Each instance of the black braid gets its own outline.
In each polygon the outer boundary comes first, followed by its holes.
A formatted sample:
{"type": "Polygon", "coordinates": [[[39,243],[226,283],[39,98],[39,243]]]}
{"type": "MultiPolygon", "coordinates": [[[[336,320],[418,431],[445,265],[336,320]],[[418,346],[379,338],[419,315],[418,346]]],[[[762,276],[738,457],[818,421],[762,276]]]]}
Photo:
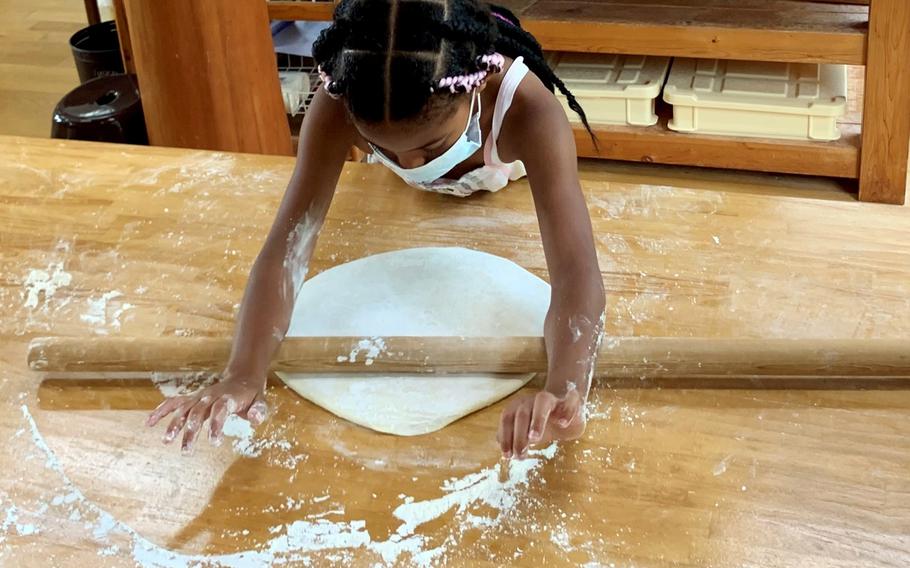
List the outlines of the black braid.
{"type": "Polygon", "coordinates": [[[566,87],[564,83],[555,73],[546,61],[542,48],[536,38],[520,26],[518,19],[509,9],[495,5],[490,5],[491,11],[510,22],[508,23],[494,17],[494,21],[499,31],[495,44],[497,51],[514,59],[521,55],[529,68],[552,93],[556,88],[566,97],[569,108],[577,114],[597,147],[597,140],[588,122],[585,111],[571,91],[566,87]]]}
{"type": "Polygon", "coordinates": [[[512,58],[523,57],[528,66],[549,90],[559,89],[593,138],[585,113],[580,104],[548,65],[540,45],[533,36],[521,28],[517,17],[507,9],[476,0],[449,0],[445,3],[389,0],[343,0],[336,6],[333,25],[323,31],[313,47],[314,58],[333,80],[332,92],[343,96],[350,112],[359,119],[368,122],[394,121],[433,116],[433,108],[447,106],[456,95],[442,91],[432,95],[429,86],[445,76],[468,74],[478,70],[478,57],[495,51],[512,58]]]}

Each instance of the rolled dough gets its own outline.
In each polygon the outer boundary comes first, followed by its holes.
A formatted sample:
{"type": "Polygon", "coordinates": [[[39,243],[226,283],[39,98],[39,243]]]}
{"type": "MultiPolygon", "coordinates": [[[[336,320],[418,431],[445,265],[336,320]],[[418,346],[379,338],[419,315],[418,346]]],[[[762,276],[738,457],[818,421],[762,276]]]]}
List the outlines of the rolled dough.
{"type": "MultiPolygon", "coordinates": [[[[415,248],[374,255],[329,269],[304,283],[297,297],[287,337],[356,336],[367,338],[366,345],[381,344],[381,336],[520,336],[541,335],[550,298],[550,285],[509,260],[464,248],[415,248]]],[[[303,374],[278,373],[285,383],[304,398],[347,420],[378,431],[403,436],[419,435],[435,431],[458,419],[495,402],[523,387],[534,375],[513,375],[503,378],[487,374],[429,376],[425,375],[303,374]]],[[[338,357],[348,357],[352,353],[340,353],[338,357]]],[[[369,356],[368,349],[357,356],[369,356]]]]}

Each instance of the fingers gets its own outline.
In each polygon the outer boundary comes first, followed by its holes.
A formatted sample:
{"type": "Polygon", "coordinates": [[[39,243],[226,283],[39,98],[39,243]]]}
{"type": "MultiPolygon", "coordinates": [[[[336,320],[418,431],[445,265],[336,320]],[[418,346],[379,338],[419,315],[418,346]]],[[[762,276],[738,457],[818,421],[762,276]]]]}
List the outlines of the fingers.
{"type": "Polygon", "coordinates": [[[164,444],[170,444],[176,437],[183,428],[186,422],[188,415],[194,404],[194,401],[185,401],[176,410],[173,417],[166,430],[163,438],[164,444]]]}
{"type": "Polygon", "coordinates": [[[511,458],[513,454],[513,450],[512,446],[515,414],[515,407],[511,406],[503,412],[497,437],[499,442],[503,457],[507,459],[511,458]]]}
{"type": "Polygon", "coordinates": [[[247,411],[247,418],[253,426],[257,426],[263,423],[267,417],[268,413],[268,409],[267,404],[264,399],[264,393],[260,392],[254,399],[247,411]]]}
{"type": "Polygon", "coordinates": [[[223,430],[227,417],[237,408],[233,398],[227,395],[220,398],[212,405],[210,416],[209,440],[212,445],[219,446],[223,443],[223,430]]]}
{"type": "Polygon", "coordinates": [[[268,417],[268,408],[263,390],[240,383],[222,383],[192,396],[179,397],[166,400],[148,417],[147,424],[152,427],[169,414],[174,415],[166,430],[163,438],[165,444],[171,443],[183,430],[182,451],[186,454],[190,453],[207,420],[209,421],[208,434],[210,442],[214,445],[220,445],[223,440],[223,429],[228,417],[234,413],[249,420],[254,427],[260,424],[268,417]]]}
{"type": "Polygon", "coordinates": [[[532,404],[525,403],[520,405],[516,410],[515,415],[512,439],[512,446],[513,454],[520,459],[525,459],[528,447],[528,431],[530,423],[532,404]]]}
{"type": "Polygon", "coordinates": [[[204,421],[208,418],[211,407],[211,396],[205,395],[198,399],[198,400],[188,413],[185,426],[185,431],[182,443],[181,450],[184,454],[190,454],[197,436],[202,427],[204,421]]]}
{"type": "Polygon", "coordinates": [[[565,398],[558,401],[551,415],[552,419],[559,428],[567,428],[573,424],[581,415],[581,398],[577,391],[570,391],[565,398]]]}
{"type": "Polygon", "coordinates": [[[149,416],[146,423],[147,427],[153,427],[163,418],[175,410],[187,401],[187,397],[175,397],[167,399],[160,404],[149,416]]]}
{"type": "Polygon", "coordinates": [[[526,458],[530,444],[539,443],[556,426],[564,429],[570,427],[583,416],[583,399],[577,391],[571,390],[562,399],[549,391],[542,391],[533,396],[518,400],[504,411],[500,422],[497,438],[504,458],[516,457],[520,459],[526,458]]]}
{"type": "Polygon", "coordinates": [[[531,444],[536,443],[540,441],[546,428],[547,422],[552,412],[558,403],[558,399],[552,394],[544,391],[537,394],[534,399],[533,407],[528,435],[528,439],[531,444]]]}

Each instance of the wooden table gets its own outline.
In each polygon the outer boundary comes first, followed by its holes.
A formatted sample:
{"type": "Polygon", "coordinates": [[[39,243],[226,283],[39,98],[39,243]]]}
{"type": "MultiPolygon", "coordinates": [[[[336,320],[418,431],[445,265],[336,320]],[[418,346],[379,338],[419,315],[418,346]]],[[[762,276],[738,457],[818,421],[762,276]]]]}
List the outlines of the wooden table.
{"type": "MultiPolygon", "coordinates": [[[[431,435],[405,439],[375,434],[335,418],[275,384],[268,395],[276,414],[257,434],[256,458],[202,444],[192,459],[159,444],[160,431],[146,431],[141,421],[162,396],[151,383],[43,383],[24,366],[27,340],[38,335],[192,336],[229,334],[246,277],[292,168],[292,159],[0,137],[0,432],[3,442],[0,481],[0,564],[14,566],[81,565],[126,566],[179,554],[216,555],[266,547],[247,559],[303,558],[366,566],[380,559],[375,546],[302,553],[319,542],[286,541],[287,525],[336,527],[362,520],[373,542],[385,542],[401,523],[392,513],[409,496],[419,502],[441,498],[443,481],[474,474],[498,460],[493,434],[500,404],[431,435]]],[[[910,564],[910,393],[904,390],[687,389],[672,385],[612,384],[602,379],[593,391],[594,415],[584,439],[564,445],[532,473],[511,511],[495,527],[477,528],[450,512],[418,528],[424,551],[440,547],[436,561],[458,566],[598,564],[604,566],[905,566],[910,564]]],[[[616,334],[778,337],[906,337],[910,330],[910,228],[906,209],[860,204],[827,183],[599,164],[582,166],[609,301],[608,331],[616,334]]],[[[496,253],[546,275],[531,199],[524,182],[497,194],[462,200],[414,192],[375,166],[348,165],[315,255],[314,271],[373,253],[413,246],[456,244],[496,253]]]]}

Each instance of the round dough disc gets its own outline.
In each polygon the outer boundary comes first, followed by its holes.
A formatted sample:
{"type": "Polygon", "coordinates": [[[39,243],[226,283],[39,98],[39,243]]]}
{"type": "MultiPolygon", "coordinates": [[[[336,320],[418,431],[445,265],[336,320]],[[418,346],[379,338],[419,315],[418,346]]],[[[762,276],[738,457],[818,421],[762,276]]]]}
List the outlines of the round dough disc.
{"type": "MultiPolygon", "coordinates": [[[[374,255],[330,269],[303,283],[294,307],[287,337],[330,336],[380,337],[385,336],[540,336],[551,296],[549,284],[507,259],[462,248],[415,248],[374,255]]],[[[419,435],[435,431],[522,388],[534,375],[511,375],[504,377],[488,374],[430,376],[407,374],[312,374],[278,373],[287,385],[306,399],[347,420],[378,431],[403,436],[419,435]]]]}

